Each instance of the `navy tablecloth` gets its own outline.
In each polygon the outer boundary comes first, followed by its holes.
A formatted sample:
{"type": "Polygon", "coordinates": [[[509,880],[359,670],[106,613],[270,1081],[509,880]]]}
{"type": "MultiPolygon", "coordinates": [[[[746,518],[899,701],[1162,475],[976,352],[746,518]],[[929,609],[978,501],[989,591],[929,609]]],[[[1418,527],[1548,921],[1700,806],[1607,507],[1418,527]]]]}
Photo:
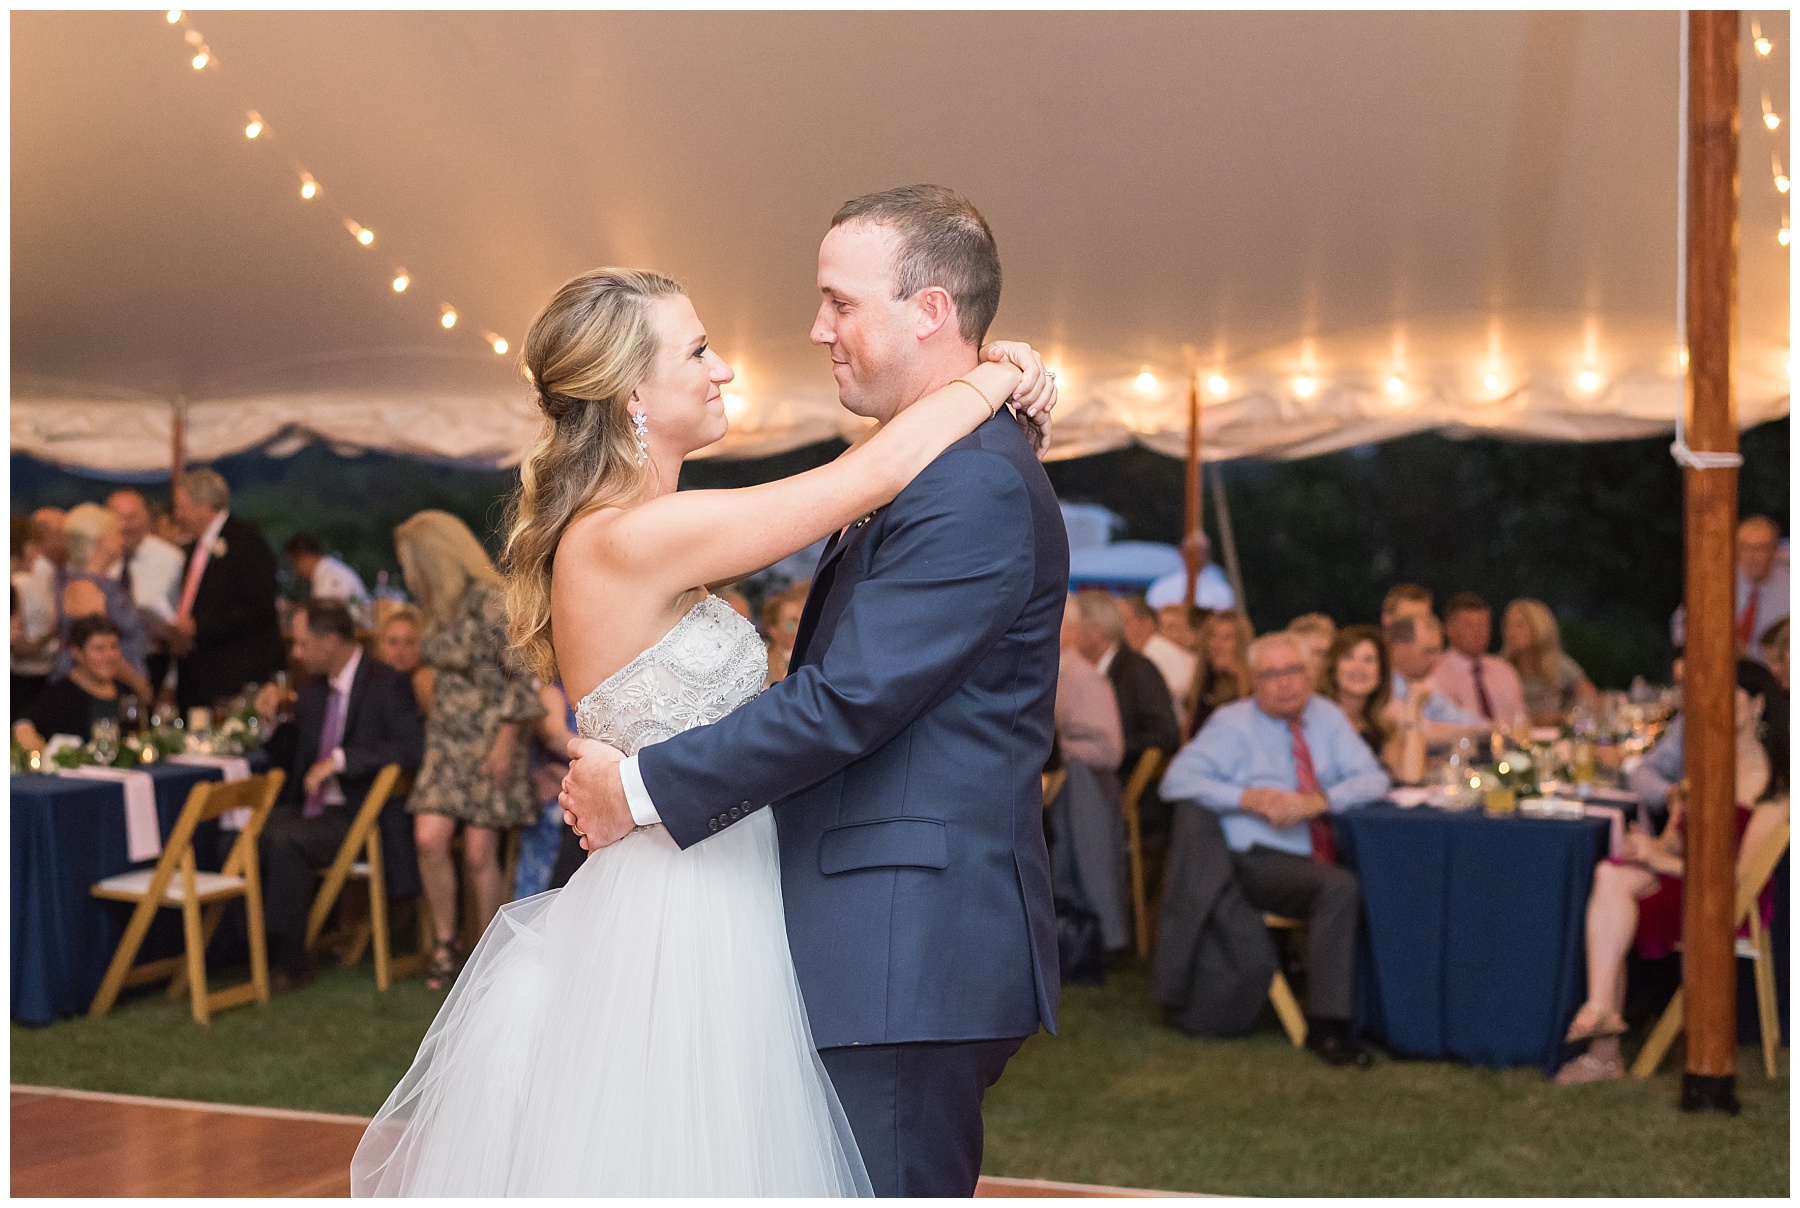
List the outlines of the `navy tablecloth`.
{"type": "MultiPolygon", "coordinates": [[[[11,777],[12,826],[11,831],[11,1018],[17,1022],[42,1026],[86,1011],[112,957],[131,908],[91,897],[92,883],[134,867],[128,857],[122,785],[110,782],[27,775],[11,777]]],[[[221,777],[217,768],[157,764],[147,769],[155,780],[160,832],[166,841],[194,783],[221,777]]],[[[202,867],[218,865],[207,858],[215,846],[201,838],[195,843],[202,867]]]]}
{"type": "Polygon", "coordinates": [[[1358,875],[1366,908],[1361,1024],[1396,1053],[1499,1067],[1537,1065],[1550,1072],[1556,1068],[1562,1036],[1585,994],[1584,920],[1594,865],[1608,852],[1609,824],[1599,819],[1551,820],[1377,805],[1337,815],[1337,831],[1345,861],[1358,875]]]}

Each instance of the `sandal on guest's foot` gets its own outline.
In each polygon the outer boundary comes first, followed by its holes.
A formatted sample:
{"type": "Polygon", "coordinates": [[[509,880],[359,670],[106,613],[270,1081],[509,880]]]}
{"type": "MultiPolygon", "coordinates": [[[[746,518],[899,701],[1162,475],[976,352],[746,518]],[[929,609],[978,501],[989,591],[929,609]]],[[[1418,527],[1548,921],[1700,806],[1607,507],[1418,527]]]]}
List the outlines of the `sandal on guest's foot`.
{"type": "Polygon", "coordinates": [[[1572,1021],[1565,1037],[1565,1043],[1575,1043],[1601,1037],[1620,1036],[1627,1030],[1624,1020],[1617,1013],[1592,1010],[1585,1003],[1572,1021]]]}
{"type": "Polygon", "coordinates": [[[1622,1079],[1626,1072],[1622,1060],[1616,1057],[1602,1059],[1587,1051],[1564,1065],[1553,1080],[1560,1085],[1577,1085],[1622,1079]]]}
{"type": "Polygon", "coordinates": [[[457,947],[454,940],[438,941],[434,947],[426,973],[426,986],[428,990],[435,991],[443,990],[454,980],[457,970],[457,947]]]}

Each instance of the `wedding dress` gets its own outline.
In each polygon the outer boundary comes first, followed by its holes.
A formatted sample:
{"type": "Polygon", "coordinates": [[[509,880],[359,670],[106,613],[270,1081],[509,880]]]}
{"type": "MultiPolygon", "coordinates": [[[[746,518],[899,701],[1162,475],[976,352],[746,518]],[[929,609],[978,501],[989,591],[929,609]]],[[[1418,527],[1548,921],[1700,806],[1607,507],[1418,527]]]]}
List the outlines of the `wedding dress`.
{"type": "MultiPolygon", "coordinates": [[[[353,1195],[868,1196],[870,1184],[841,1107],[814,1048],[787,946],[774,819],[766,808],[683,852],[661,826],[640,828],[586,860],[566,886],[503,907],[462,970],[407,1073],[370,1125],[352,1160],[353,1195]]],[[[720,718],[757,694],[766,679],[766,653],[752,626],[718,598],[708,595],[665,636],[596,688],[577,708],[579,731],[626,752],[720,718]]]]}

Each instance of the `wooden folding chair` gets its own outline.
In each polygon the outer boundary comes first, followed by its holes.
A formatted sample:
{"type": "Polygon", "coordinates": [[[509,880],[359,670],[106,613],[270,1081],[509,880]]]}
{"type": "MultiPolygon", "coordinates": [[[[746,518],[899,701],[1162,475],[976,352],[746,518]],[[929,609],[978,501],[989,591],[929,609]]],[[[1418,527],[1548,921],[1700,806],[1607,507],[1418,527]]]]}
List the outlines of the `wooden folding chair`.
{"type": "MultiPolygon", "coordinates": [[[[1304,1014],[1284,974],[1278,966],[1270,985],[1269,998],[1284,1029],[1295,1047],[1304,1047],[1308,1029],[1304,1014]]],[[[1306,921],[1265,912],[1263,922],[1272,930],[1305,931],[1306,921]]]]}
{"type": "Polygon", "coordinates": [[[1046,771],[1041,774],[1041,790],[1043,806],[1047,811],[1062,790],[1067,778],[1067,773],[1065,769],[1059,768],[1053,771],[1046,771]]]}
{"type": "Polygon", "coordinates": [[[347,881],[354,879],[367,884],[369,899],[369,915],[365,926],[360,928],[341,961],[346,967],[356,963],[373,937],[376,981],[379,991],[388,989],[392,972],[383,855],[379,817],[403,773],[399,765],[388,764],[378,772],[312,902],[304,940],[308,951],[316,948],[324,926],[347,881]]]}
{"type": "Polygon", "coordinates": [[[1142,844],[1140,802],[1148,787],[1161,771],[1166,759],[1165,753],[1155,747],[1144,751],[1130,777],[1123,794],[1122,807],[1126,828],[1137,950],[1141,958],[1148,959],[1151,953],[1155,921],[1149,911],[1142,844]]]}
{"type": "Polygon", "coordinates": [[[134,911],[88,1013],[92,1019],[107,1015],[124,987],[171,977],[171,998],[188,988],[195,1022],[208,1025],[212,1012],[251,1002],[267,1003],[269,992],[257,839],[284,781],[284,772],[278,770],[230,783],[207,781],[194,785],[156,866],[107,878],[90,887],[95,898],[135,903],[134,911]],[[246,901],[252,976],[248,983],[209,993],[206,986],[205,949],[228,901],[241,897],[246,901]],[[198,872],[192,839],[198,826],[242,807],[251,812],[219,873],[198,872]],[[178,909],[183,915],[186,954],[135,965],[136,958],[158,909],[178,909]]]}
{"type": "MultiPolygon", "coordinates": [[[[1766,836],[1759,850],[1753,853],[1738,883],[1733,919],[1734,927],[1743,925],[1747,918],[1750,933],[1748,941],[1739,940],[1737,956],[1752,959],[1765,1070],[1770,1079],[1776,1078],[1780,1030],[1771,940],[1762,924],[1757,902],[1788,846],[1790,834],[1789,823],[1783,822],[1766,836]]],[[[1631,1068],[1633,1077],[1646,1078],[1655,1072],[1685,1025],[1683,991],[1678,988],[1631,1068]]]]}

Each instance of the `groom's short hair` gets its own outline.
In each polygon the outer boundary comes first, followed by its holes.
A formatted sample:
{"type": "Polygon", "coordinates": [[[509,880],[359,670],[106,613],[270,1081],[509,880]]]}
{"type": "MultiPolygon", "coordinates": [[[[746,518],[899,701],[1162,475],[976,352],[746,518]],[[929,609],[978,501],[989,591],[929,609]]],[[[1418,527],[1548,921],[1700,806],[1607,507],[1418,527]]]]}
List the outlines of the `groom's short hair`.
{"type": "Polygon", "coordinates": [[[895,229],[901,240],[894,267],[896,299],[906,299],[933,285],[944,289],[953,298],[959,317],[959,332],[966,341],[981,344],[998,309],[1001,289],[1001,270],[994,237],[985,219],[969,200],[951,187],[918,183],[869,194],[846,202],[833,217],[832,228],[860,221],[895,229]]]}

